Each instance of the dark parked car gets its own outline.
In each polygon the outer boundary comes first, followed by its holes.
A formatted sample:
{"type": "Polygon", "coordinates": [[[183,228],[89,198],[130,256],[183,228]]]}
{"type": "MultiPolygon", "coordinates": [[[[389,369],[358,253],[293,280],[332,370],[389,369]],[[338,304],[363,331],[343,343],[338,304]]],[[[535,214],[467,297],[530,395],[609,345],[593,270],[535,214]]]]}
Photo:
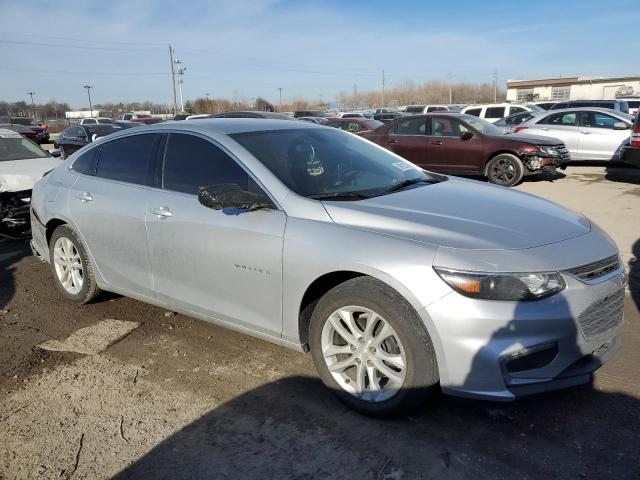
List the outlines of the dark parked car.
{"type": "Polygon", "coordinates": [[[37,139],[38,135],[36,131],[29,127],[17,124],[0,124],[0,128],[5,129],[11,130],[15,132],[32,141],[37,143],[37,139]]]}
{"type": "Polygon", "coordinates": [[[94,124],[90,125],[80,125],[67,128],[54,140],[54,147],[60,149],[62,158],[64,159],[86,145],[98,138],[117,132],[122,131],[126,126],[119,124],[94,124]]]}
{"type": "Polygon", "coordinates": [[[629,114],[629,106],[627,102],[622,100],[573,100],[571,101],[561,102],[557,103],[550,108],[550,110],[554,110],[571,108],[582,107],[592,107],[607,108],[629,114]]]}
{"type": "Polygon", "coordinates": [[[50,139],[49,134],[48,128],[45,126],[38,125],[33,118],[24,117],[0,116],[0,124],[22,125],[27,127],[33,130],[37,134],[35,139],[29,138],[39,144],[48,143],[50,139]]]}
{"type": "Polygon", "coordinates": [[[208,118],[253,118],[272,119],[289,120],[293,120],[293,118],[287,115],[280,113],[275,112],[259,111],[236,111],[232,112],[224,112],[215,114],[211,114],[208,118]]]}
{"type": "Polygon", "coordinates": [[[633,166],[640,168],[640,114],[636,116],[633,128],[631,133],[630,140],[630,144],[627,146],[625,146],[621,153],[622,161],[633,166]]]}
{"type": "Polygon", "coordinates": [[[400,117],[407,116],[407,114],[403,112],[395,111],[397,112],[381,112],[374,114],[374,119],[384,123],[388,123],[400,117]]]}
{"type": "Polygon", "coordinates": [[[323,125],[341,129],[353,133],[361,133],[371,131],[385,124],[377,120],[362,118],[332,118],[334,119],[329,119],[321,123],[323,125]]]}
{"type": "Polygon", "coordinates": [[[401,118],[394,121],[362,136],[388,149],[419,166],[432,171],[455,174],[485,176],[493,183],[506,186],[514,186],[526,175],[536,174],[562,167],[570,158],[565,145],[559,140],[549,137],[538,137],[503,135],[501,129],[486,121],[471,115],[451,113],[435,113],[401,118]]]}
{"type": "Polygon", "coordinates": [[[293,116],[295,117],[293,118],[308,117],[326,117],[327,113],[321,110],[301,110],[299,111],[295,111],[293,116]]]}

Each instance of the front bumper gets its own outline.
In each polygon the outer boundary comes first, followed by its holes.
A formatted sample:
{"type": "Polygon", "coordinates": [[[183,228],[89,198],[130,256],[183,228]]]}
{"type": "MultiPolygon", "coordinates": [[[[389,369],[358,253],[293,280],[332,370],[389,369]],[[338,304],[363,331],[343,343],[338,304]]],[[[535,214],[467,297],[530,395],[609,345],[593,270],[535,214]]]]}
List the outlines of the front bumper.
{"type": "MultiPolygon", "coordinates": [[[[563,274],[568,288],[555,295],[535,302],[512,302],[477,300],[452,292],[421,311],[435,327],[438,336],[436,348],[442,389],[445,393],[475,398],[509,401],[521,396],[587,383],[591,380],[591,374],[605,362],[618,345],[617,335],[622,321],[622,313],[617,309],[615,322],[608,322],[606,330],[586,335],[585,317],[595,308],[608,303],[619,308],[624,300],[624,269],[620,267],[589,285],[567,274],[563,274]],[[551,358],[524,370],[505,371],[505,360],[512,355],[553,344],[558,351],[551,358]]],[[[608,315],[614,310],[602,308],[602,316],[608,315]]]]}

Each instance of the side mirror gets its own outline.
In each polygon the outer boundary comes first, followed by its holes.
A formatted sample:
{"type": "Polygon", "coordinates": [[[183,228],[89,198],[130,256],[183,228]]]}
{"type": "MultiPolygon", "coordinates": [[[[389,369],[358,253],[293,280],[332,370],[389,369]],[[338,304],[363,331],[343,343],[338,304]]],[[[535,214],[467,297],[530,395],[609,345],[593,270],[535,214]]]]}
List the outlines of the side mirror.
{"type": "Polygon", "coordinates": [[[468,131],[461,133],[460,137],[462,141],[467,141],[473,138],[473,134],[471,131],[468,131]]]}
{"type": "Polygon", "coordinates": [[[55,148],[53,149],[49,149],[48,152],[51,156],[57,158],[61,157],[62,153],[60,149],[55,148]]]}
{"type": "Polygon", "coordinates": [[[243,189],[238,184],[218,184],[201,187],[198,194],[198,201],[204,206],[215,210],[230,209],[234,209],[255,210],[265,208],[269,209],[274,207],[270,201],[261,196],[243,189]]]}
{"type": "Polygon", "coordinates": [[[613,129],[616,130],[625,130],[629,128],[627,124],[624,122],[617,122],[613,124],[613,129]]]}

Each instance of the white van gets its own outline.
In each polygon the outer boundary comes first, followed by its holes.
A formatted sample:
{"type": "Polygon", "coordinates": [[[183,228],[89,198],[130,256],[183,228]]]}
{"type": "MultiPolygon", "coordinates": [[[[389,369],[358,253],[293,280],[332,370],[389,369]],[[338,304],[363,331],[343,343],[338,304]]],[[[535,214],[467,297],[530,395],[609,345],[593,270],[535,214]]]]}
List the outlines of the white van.
{"type": "Polygon", "coordinates": [[[526,105],[511,103],[499,103],[495,104],[470,105],[462,109],[461,113],[471,115],[482,118],[493,123],[500,119],[516,113],[521,113],[533,111],[534,109],[526,105]]]}

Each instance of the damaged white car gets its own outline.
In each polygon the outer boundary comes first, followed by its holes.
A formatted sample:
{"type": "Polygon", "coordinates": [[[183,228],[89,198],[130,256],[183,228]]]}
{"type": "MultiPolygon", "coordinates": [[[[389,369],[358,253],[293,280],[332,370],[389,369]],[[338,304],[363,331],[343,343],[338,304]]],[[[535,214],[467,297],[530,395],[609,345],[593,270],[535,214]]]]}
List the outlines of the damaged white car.
{"type": "Polygon", "coordinates": [[[29,231],[29,212],[32,187],[41,177],[61,163],[50,154],[42,150],[38,145],[15,132],[7,129],[0,129],[0,236],[13,238],[21,236],[29,231]]]}

